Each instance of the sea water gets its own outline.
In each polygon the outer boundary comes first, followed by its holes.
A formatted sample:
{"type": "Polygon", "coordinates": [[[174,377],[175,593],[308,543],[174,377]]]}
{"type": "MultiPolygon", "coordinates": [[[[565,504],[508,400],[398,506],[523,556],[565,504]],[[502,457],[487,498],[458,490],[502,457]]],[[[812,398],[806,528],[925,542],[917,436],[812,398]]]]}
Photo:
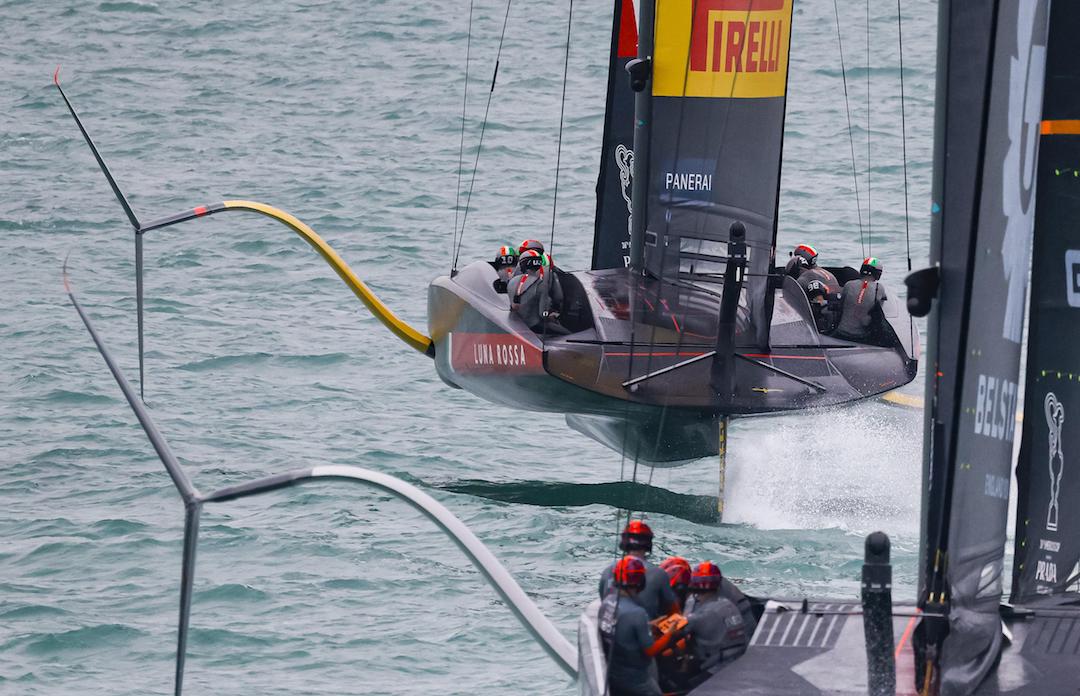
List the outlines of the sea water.
{"type": "MultiPolygon", "coordinates": [[[[280,206],[314,226],[401,317],[425,331],[426,285],[451,267],[469,4],[398,1],[255,2],[67,1],[0,2],[0,636],[0,694],[171,694],[183,513],[179,498],[61,289],[61,265],[67,257],[75,290],[130,378],[137,379],[132,231],[51,83],[54,68],[142,220],[225,199],[248,198],[280,206]]],[[[288,230],[262,217],[227,213],[146,235],[146,403],[201,491],[292,468],[346,463],[394,474],[423,487],[469,524],[559,627],[572,635],[579,610],[595,596],[597,573],[615,555],[616,511],[601,503],[573,507],[572,485],[637,480],[686,494],[712,495],[717,477],[715,459],[651,472],[569,430],[559,415],[515,412],[444,386],[428,359],[405,348],[371,317],[320,259],[288,230]],[[490,498],[459,492],[463,481],[482,482],[490,498]]],[[[397,500],[349,485],[321,483],[204,510],[186,677],[190,694],[572,693],[572,686],[454,547],[417,513],[397,500]]],[[[675,509],[651,516],[658,553],[713,560],[751,594],[855,598],[864,534],[879,527],[892,535],[897,599],[913,598],[917,561],[921,412],[872,402],[836,410],[735,422],[731,429],[726,524],[706,525],[675,509]]],[[[779,227],[781,252],[802,241],[816,245],[825,264],[856,264],[871,251],[885,263],[885,281],[899,294],[907,262],[896,7],[875,2],[867,29],[866,4],[840,0],[840,23],[850,104],[850,135],[832,2],[796,3],[779,227]]],[[[503,242],[550,237],[568,2],[512,4],[460,258],[490,257],[503,242]]],[[[562,268],[589,265],[612,2],[575,4],[553,250],[562,268]]],[[[918,268],[927,257],[936,7],[919,0],[903,3],[911,259],[918,268]]],[[[467,192],[506,4],[475,0],[461,189],[467,192]]]]}

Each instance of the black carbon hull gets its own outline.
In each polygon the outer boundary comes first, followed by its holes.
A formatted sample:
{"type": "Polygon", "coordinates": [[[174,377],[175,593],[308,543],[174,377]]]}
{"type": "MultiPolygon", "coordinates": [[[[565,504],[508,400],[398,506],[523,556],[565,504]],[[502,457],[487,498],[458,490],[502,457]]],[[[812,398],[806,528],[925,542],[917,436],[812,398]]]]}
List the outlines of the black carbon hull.
{"type": "Polygon", "coordinates": [[[817,332],[803,291],[789,285],[776,289],[770,348],[755,347],[749,330],[737,335],[733,392],[721,395],[712,385],[718,294],[708,289],[698,291],[657,283],[639,288],[643,303],[642,314],[631,322],[629,274],[621,270],[561,273],[568,297],[563,314],[572,331],[567,335],[538,335],[510,311],[507,296],[494,291],[495,272],[488,263],[478,262],[464,268],[453,278],[439,277],[429,287],[429,325],[438,373],[445,382],[493,402],[523,410],[565,413],[571,427],[608,446],[652,462],[671,462],[708,456],[718,451],[717,420],[725,416],[746,416],[839,405],[874,396],[912,381],[917,369],[917,341],[898,302],[888,308],[886,334],[873,345],[842,341],[817,332]],[[668,299],[678,296],[678,311],[668,311],[668,299]]]}

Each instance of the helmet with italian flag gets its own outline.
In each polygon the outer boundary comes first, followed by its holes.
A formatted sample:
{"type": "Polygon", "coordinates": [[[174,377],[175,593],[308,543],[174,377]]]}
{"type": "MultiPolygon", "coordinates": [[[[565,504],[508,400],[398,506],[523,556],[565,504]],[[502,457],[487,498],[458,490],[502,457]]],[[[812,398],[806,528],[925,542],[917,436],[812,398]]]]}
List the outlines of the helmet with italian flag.
{"type": "Polygon", "coordinates": [[[866,257],[863,262],[860,270],[861,274],[865,276],[867,275],[872,276],[875,280],[880,279],[883,270],[883,266],[877,257],[866,257]]]}
{"type": "Polygon", "coordinates": [[[519,252],[515,247],[508,245],[502,245],[497,252],[494,263],[498,267],[515,266],[518,260],[519,252]]]}
{"type": "Polygon", "coordinates": [[[806,244],[798,244],[793,252],[793,256],[800,257],[806,261],[806,266],[812,268],[816,266],[817,262],[818,253],[814,247],[806,244]]]}
{"type": "Polygon", "coordinates": [[[518,252],[523,253],[529,250],[533,250],[542,253],[545,251],[544,245],[539,240],[531,239],[526,239],[519,245],[518,252]]]}

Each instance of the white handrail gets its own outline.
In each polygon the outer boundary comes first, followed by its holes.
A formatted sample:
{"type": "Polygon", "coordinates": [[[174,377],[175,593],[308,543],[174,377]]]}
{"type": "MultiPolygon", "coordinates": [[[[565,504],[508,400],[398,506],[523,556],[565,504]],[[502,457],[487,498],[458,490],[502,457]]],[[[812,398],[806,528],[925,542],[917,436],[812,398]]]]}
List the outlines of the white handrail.
{"type": "Polygon", "coordinates": [[[494,555],[461,520],[435,499],[409,483],[390,475],[353,466],[329,465],[312,467],[311,476],[322,478],[341,478],[357,481],[396,495],[424,514],[452,539],[490,583],[525,627],[566,673],[577,678],[578,658],[577,650],[540,610],[494,555]]]}

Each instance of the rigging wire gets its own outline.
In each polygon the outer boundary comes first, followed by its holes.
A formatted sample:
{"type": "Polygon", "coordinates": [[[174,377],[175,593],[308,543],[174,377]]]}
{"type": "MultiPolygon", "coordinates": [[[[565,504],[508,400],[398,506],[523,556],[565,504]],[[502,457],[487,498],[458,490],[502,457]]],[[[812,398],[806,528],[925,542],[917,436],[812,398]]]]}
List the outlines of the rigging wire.
{"type": "Polygon", "coordinates": [[[564,60],[564,70],[562,88],[555,174],[551,228],[551,236],[548,251],[549,255],[553,253],[555,238],[555,231],[560,170],[561,162],[561,152],[564,128],[564,121],[567,85],[568,79],[568,69],[573,9],[573,0],[569,0],[569,6],[566,37],[566,50],[564,60]]]}
{"type": "Polygon", "coordinates": [[[850,103],[846,75],[846,69],[843,55],[842,42],[838,5],[838,0],[833,0],[841,67],[848,127],[849,142],[850,146],[853,180],[856,198],[861,247],[864,257],[866,253],[866,241],[862,222],[861,201],[859,194],[855,155],[850,103]]]}
{"type": "Polygon", "coordinates": [[[489,115],[492,98],[496,83],[500,59],[505,37],[512,0],[507,0],[506,8],[496,56],[492,79],[486,104],[469,186],[466,198],[464,215],[462,217],[461,226],[453,256],[452,268],[456,270],[464,235],[467,218],[470,208],[471,198],[474,188],[479,160],[489,115]]]}
{"type": "Polygon", "coordinates": [[[866,134],[867,150],[867,170],[866,174],[867,182],[867,237],[868,255],[872,257],[872,217],[871,194],[871,132],[870,128],[871,120],[871,50],[870,35],[870,0],[866,1],[866,64],[867,112],[866,116],[867,130],[866,134]]]}
{"type": "MultiPolygon", "coordinates": [[[[903,172],[904,182],[904,211],[906,258],[908,272],[912,272],[911,246],[910,237],[909,191],[906,142],[906,106],[904,81],[901,0],[897,0],[898,45],[899,57],[901,109],[902,141],[903,172]]],[[[915,331],[914,318],[909,315],[909,335],[910,345],[915,346],[915,331]]]]}
{"type": "Polygon", "coordinates": [[[466,113],[471,53],[471,43],[475,0],[470,0],[467,40],[467,45],[465,75],[465,82],[463,90],[463,95],[460,137],[454,212],[455,213],[453,230],[452,247],[454,262],[452,263],[451,274],[456,271],[456,252],[458,244],[458,228],[461,187],[461,179],[463,164],[463,157],[466,122],[466,113]]]}
{"type": "Polygon", "coordinates": [[[902,29],[901,0],[897,0],[897,10],[900,80],[902,139],[903,171],[904,181],[905,236],[907,263],[907,269],[910,273],[912,267],[910,235],[909,196],[908,170],[907,166],[908,162],[906,147],[906,125],[903,54],[902,29]]]}

